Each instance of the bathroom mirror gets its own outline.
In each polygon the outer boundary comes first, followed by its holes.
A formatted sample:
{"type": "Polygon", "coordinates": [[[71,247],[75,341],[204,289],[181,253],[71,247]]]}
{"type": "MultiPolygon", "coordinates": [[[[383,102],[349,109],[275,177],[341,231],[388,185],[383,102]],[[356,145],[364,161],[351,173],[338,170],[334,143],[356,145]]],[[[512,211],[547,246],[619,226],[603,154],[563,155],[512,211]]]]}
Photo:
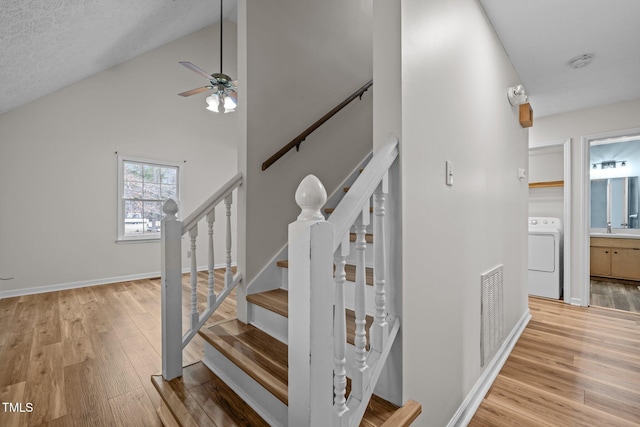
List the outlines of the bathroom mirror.
{"type": "Polygon", "coordinates": [[[640,197],[638,186],[639,179],[636,175],[632,177],[626,177],[602,179],[595,179],[591,180],[591,228],[607,228],[607,224],[611,222],[611,228],[640,228],[638,217],[638,212],[640,197]]]}

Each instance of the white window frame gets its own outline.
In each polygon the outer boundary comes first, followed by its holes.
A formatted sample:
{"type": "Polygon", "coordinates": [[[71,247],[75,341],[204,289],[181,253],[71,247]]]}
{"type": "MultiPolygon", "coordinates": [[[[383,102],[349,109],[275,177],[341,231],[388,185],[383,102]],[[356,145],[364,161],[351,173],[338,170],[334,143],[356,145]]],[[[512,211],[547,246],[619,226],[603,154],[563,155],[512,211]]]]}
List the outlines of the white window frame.
{"type": "MultiPolygon", "coordinates": [[[[160,234],[156,237],[147,235],[137,236],[125,236],[124,221],[125,217],[124,182],[124,162],[132,162],[158,166],[177,168],[177,184],[176,188],[178,200],[175,200],[179,207],[181,206],[181,201],[183,174],[184,164],[175,162],[135,157],[122,155],[117,155],[118,171],[118,177],[117,182],[118,186],[117,195],[117,238],[116,243],[129,243],[160,242],[160,234]]],[[[177,214],[179,219],[180,213],[177,214]]]]}

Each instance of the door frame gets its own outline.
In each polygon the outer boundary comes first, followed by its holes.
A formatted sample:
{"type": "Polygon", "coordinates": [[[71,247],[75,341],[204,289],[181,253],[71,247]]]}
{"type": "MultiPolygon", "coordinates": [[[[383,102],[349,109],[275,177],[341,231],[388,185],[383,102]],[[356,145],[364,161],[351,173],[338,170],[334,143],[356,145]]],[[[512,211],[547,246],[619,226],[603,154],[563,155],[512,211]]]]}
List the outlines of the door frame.
{"type": "Polygon", "coordinates": [[[563,281],[564,285],[563,296],[564,303],[572,303],[571,292],[571,257],[572,251],[571,238],[572,234],[571,209],[572,181],[571,183],[571,148],[572,138],[564,140],[549,141],[537,144],[529,144],[529,150],[561,146],[563,147],[563,162],[564,168],[563,173],[564,177],[563,196],[563,258],[563,281]]]}
{"type": "Polygon", "coordinates": [[[582,283],[582,296],[580,305],[585,306],[590,306],[590,146],[592,141],[640,136],[640,127],[635,128],[627,129],[606,132],[582,136],[580,143],[580,161],[578,167],[578,172],[582,178],[577,196],[578,202],[578,206],[582,206],[582,211],[579,217],[579,222],[576,226],[585,241],[581,252],[582,262],[582,271],[580,275],[582,283]]]}

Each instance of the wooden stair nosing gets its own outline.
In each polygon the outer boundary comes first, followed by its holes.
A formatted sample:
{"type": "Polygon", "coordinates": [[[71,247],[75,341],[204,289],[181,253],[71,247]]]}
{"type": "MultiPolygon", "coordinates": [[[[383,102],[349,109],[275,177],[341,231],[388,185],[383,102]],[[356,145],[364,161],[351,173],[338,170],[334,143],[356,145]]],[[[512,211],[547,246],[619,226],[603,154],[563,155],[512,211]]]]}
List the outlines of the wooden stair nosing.
{"type": "Polygon", "coordinates": [[[254,326],[245,324],[236,319],[232,319],[227,322],[211,327],[199,330],[200,334],[205,340],[286,405],[288,404],[288,351],[287,346],[254,326]]]}
{"type": "MultiPolygon", "coordinates": [[[[351,264],[346,264],[345,266],[346,280],[351,282],[355,282],[356,270],[356,266],[351,264]]],[[[367,285],[373,286],[374,282],[373,275],[373,268],[369,267],[366,267],[365,281],[367,285]]],[[[284,268],[288,268],[288,260],[278,260],[276,264],[279,267],[284,268]]]]}
{"type": "Polygon", "coordinates": [[[160,374],[151,376],[152,382],[162,398],[162,405],[159,409],[162,418],[173,417],[169,420],[163,420],[163,423],[174,421],[178,425],[186,427],[197,426],[241,426],[248,425],[264,427],[269,426],[249,405],[214,374],[202,363],[202,362],[198,362],[183,368],[183,376],[170,381],[165,381],[160,374]]]}
{"type": "Polygon", "coordinates": [[[407,427],[413,423],[422,412],[422,408],[420,404],[412,400],[409,400],[401,407],[394,412],[392,416],[387,419],[380,427],[407,427]]]}
{"type": "MultiPolygon", "coordinates": [[[[254,294],[247,296],[247,300],[252,303],[283,316],[288,318],[288,292],[282,288],[270,291],[254,294]]],[[[347,343],[355,346],[355,311],[346,308],[347,343]]],[[[370,345],[369,338],[369,331],[374,319],[367,314],[366,319],[367,351],[370,345]]]]}

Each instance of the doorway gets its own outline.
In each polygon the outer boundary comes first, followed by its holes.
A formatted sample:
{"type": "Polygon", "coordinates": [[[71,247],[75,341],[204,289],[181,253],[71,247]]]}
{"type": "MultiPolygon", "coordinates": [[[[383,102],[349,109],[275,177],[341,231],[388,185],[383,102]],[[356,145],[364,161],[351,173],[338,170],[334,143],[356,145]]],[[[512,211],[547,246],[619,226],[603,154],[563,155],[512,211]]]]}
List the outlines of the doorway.
{"type": "Polygon", "coordinates": [[[589,139],[588,177],[589,222],[588,226],[589,238],[589,295],[590,305],[635,312],[640,312],[640,225],[639,221],[640,189],[640,132],[636,133],[625,131],[620,135],[612,134],[602,138],[593,137],[589,139]]]}
{"type": "Polygon", "coordinates": [[[553,216],[561,218],[563,233],[563,247],[562,278],[564,290],[562,299],[567,303],[572,303],[571,294],[572,285],[571,274],[571,261],[572,247],[571,240],[573,225],[571,221],[571,196],[572,192],[571,175],[571,139],[552,141],[539,144],[533,144],[529,146],[529,155],[530,216],[553,216]],[[532,177],[532,167],[535,169],[538,155],[542,158],[555,151],[562,155],[556,158],[554,168],[561,171],[562,180],[550,179],[555,176],[537,176],[534,170],[532,177]],[[534,199],[541,203],[533,208],[531,203],[534,199]],[[558,160],[562,164],[557,164],[558,160]]]}

